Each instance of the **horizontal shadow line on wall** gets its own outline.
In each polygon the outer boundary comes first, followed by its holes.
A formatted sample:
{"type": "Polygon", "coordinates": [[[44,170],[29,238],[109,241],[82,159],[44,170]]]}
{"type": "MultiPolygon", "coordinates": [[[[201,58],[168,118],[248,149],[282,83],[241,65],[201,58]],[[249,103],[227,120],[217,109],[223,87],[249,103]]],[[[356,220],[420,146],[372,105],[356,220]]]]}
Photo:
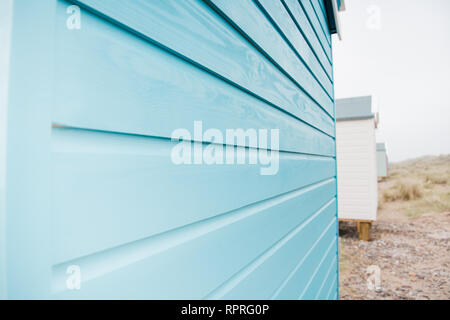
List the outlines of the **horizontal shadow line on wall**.
{"type": "MultiPolygon", "coordinates": [[[[52,125],[52,129],[62,132],[62,130],[77,132],[84,135],[89,133],[94,134],[100,134],[126,138],[136,137],[138,139],[154,139],[155,142],[171,143],[175,144],[181,141],[172,141],[171,138],[156,136],[135,133],[112,131],[79,127],[67,126],[54,123],[52,125]]],[[[280,155],[293,156],[305,156],[312,160],[329,159],[333,159],[336,157],[332,155],[319,154],[311,153],[269,149],[252,146],[242,146],[235,144],[231,145],[226,143],[220,144],[212,142],[199,141],[191,139],[192,140],[182,140],[182,141],[201,144],[205,146],[212,144],[226,146],[235,147],[239,149],[266,151],[278,151],[280,155]]],[[[95,149],[98,153],[102,151],[102,146],[95,143],[95,149]]],[[[52,151],[57,152],[63,152],[56,144],[52,151]]],[[[68,148],[64,148],[64,152],[70,152],[68,148]]],[[[77,151],[79,151],[80,145],[77,145],[77,151]]],[[[107,147],[111,147],[110,143],[107,147]]]]}

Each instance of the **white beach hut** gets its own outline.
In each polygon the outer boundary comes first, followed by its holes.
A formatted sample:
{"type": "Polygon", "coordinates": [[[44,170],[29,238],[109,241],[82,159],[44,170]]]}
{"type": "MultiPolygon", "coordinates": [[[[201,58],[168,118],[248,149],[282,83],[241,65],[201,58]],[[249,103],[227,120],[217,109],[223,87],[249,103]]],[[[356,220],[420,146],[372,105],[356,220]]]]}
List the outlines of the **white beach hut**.
{"type": "Polygon", "coordinates": [[[360,239],[366,240],[370,239],[370,232],[371,222],[376,221],[377,207],[377,170],[375,130],[378,123],[378,115],[372,112],[372,96],[363,96],[336,100],[336,121],[337,172],[338,184],[338,215],[340,220],[357,222],[360,239]]]}

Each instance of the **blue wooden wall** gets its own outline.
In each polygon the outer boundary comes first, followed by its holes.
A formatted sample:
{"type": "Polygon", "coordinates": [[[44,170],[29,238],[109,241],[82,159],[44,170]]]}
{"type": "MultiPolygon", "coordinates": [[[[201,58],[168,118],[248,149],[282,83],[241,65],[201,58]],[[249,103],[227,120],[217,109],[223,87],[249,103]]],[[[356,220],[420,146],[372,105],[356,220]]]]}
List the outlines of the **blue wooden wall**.
{"type": "Polygon", "coordinates": [[[3,193],[6,201],[0,212],[5,232],[0,239],[2,298],[90,298],[333,299],[337,298],[337,231],[335,131],[331,39],[322,0],[165,1],[133,0],[25,1],[14,1],[8,104],[8,132],[4,157],[7,164],[3,193]],[[171,162],[171,132],[179,127],[191,129],[195,120],[202,120],[204,128],[280,129],[280,163],[277,175],[263,176],[256,165],[176,165],[171,162]],[[67,268],[70,264],[80,266],[82,283],[79,290],[67,290],[67,268]],[[66,28],[67,9],[72,3],[81,7],[81,29],[66,28]]]}

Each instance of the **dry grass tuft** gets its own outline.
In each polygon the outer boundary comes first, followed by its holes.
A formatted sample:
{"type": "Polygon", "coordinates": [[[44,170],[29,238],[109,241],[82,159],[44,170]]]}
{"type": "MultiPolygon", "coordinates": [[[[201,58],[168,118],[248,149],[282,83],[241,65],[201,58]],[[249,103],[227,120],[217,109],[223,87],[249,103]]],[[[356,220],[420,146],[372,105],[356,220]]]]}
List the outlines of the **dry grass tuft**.
{"type": "Polygon", "coordinates": [[[413,217],[418,216],[424,213],[433,213],[446,212],[450,211],[450,155],[436,156],[438,157],[429,156],[397,163],[391,164],[389,170],[389,176],[379,183],[379,208],[385,210],[394,207],[408,216],[413,217]]]}
{"type": "Polygon", "coordinates": [[[425,178],[425,183],[429,185],[431,184],[435,184],[444,185],[448,183],[448,179],[446,176],[428,175],[425,178]]]}
{"type": "Polygon", "coordinates": [[[391,202],[400,200],[405,201],[416,200],[422,198],[423,192],[418,184],[402,180],[398,180],[396,184],[388,189],[383,191],[383,198],[384,202],[391,202]]]}
{"type": "Polygon", "coordinates": [[[409,183],[411,184],[404,183],[400,183],[399,189],[400,197],[403,201],[416,200],[422,198],[423,193],[421,190],[419,185],[417,184],[409,183]]]}

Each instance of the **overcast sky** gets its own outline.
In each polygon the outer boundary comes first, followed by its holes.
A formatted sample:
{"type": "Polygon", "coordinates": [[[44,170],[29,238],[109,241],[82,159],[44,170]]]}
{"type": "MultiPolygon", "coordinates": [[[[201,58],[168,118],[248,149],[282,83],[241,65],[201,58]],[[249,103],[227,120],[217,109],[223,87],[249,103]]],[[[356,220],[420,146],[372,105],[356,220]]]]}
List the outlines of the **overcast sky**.
{"type": "Polygon", "coordinates": [[[336,36],[333,41],[335,97],[339,98],[371,94],[375,97],[380,115],[380,126],[377,133],[377,140],[386,142],[390,160],[397,161],[428,154],[450,154],[450,0],[345,0],[347,10],[341,13],[341,25],[343,33],[343,40],[339,41],[336,36]]]}

